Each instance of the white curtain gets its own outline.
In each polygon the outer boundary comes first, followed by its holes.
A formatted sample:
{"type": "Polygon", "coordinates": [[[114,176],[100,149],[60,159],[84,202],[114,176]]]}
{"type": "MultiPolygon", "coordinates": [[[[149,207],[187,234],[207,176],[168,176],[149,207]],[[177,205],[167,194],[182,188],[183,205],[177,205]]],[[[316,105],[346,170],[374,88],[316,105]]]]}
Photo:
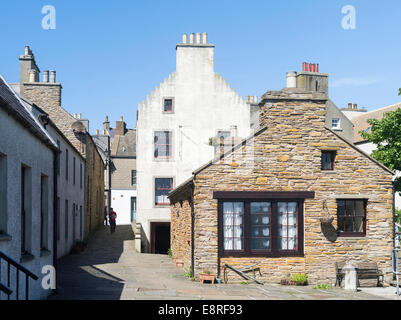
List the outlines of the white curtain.
{"type": "Polygon", "coordinates": [[[224,235],[224,250],[242,250],[243,222],[243,203],[231,202],[225,202],[223,208],[223,213],[224,235]]]}
{"type": "Polygon", "coordinates": [[[280,202],[278,203],[279,219],[280,231],[279,229],[280,240],[281,238],[280,245],[281,245],[280,249],[285,250],[295,250],[297,245],[297,202],[292,202],[286,203],[280,202]]]}

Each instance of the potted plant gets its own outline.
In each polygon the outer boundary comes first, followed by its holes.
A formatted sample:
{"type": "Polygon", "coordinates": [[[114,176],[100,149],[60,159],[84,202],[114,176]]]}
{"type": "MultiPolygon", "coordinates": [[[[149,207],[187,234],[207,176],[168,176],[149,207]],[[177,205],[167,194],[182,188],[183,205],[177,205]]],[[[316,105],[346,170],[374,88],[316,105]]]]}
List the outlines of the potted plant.
{"type": "Polygon", "coordinates": [[[204,271],[199,274],[200,281],[203,285],[204,281],[211,281],[211,283],[214,283],[216,275],[210,272],[209,270],[205,269],[204,271]]]}

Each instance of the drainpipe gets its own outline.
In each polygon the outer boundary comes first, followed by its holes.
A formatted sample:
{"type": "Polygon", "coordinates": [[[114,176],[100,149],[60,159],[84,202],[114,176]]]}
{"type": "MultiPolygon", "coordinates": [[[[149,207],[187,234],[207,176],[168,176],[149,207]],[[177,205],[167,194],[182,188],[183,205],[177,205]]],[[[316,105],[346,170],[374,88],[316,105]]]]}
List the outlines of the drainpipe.
{"type": "Polygon", "coordinates": [[[111,205],[111,159],[110,142],[110,137],[108,134],[108,167],[107,165],[108,171],[108,210],[107,215],[110,211],[111,205]]]}
{"type": "Polygon", "coordinates": [[[54,151],[53,168],[53,266],[55,270],[55,277],[56,289],[53,289],[53,293],[57,293],[57,228],[58,222],[57,209],[58,182],[57,180],[58,164],[58,159],[60,150],[56,150],[58,151],[54,151]]]}
{"type": "Polygon", "coordinates": [[[193,181],[190,185],[191,193],[191,268],[192,276],[195,277],[195,260],[194,251],[195,247],[194,242],[195,238],[194,233],[195,223],[194,204],[194,184],[193,181]]]}

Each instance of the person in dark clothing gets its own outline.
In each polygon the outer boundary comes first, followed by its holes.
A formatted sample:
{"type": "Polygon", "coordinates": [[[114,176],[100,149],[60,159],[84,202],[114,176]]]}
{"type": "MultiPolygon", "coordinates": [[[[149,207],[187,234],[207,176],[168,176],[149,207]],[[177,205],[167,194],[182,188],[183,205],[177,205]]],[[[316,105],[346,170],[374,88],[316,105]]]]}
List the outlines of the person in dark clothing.
{"type": "Polygon", "coordinates": [[[109,217],[110,229],[111,227],[111,233],[114,233],[116,228],[116,221],[117,215],[115,211],[114,211],[112,207],[110,210],[109,217]]]}

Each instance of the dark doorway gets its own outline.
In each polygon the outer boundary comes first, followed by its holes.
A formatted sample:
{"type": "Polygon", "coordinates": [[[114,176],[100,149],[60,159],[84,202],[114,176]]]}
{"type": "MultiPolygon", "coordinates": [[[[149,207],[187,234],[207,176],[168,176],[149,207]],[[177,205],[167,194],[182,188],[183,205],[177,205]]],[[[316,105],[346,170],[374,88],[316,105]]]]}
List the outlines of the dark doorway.
{"type": "Polygon", "coordinates": [[[157,254],[167,254],[168,250],[170,247],[170,223],[168,222],[154,222],[152,223],[151,224],[151,252],[157,254]]]}

